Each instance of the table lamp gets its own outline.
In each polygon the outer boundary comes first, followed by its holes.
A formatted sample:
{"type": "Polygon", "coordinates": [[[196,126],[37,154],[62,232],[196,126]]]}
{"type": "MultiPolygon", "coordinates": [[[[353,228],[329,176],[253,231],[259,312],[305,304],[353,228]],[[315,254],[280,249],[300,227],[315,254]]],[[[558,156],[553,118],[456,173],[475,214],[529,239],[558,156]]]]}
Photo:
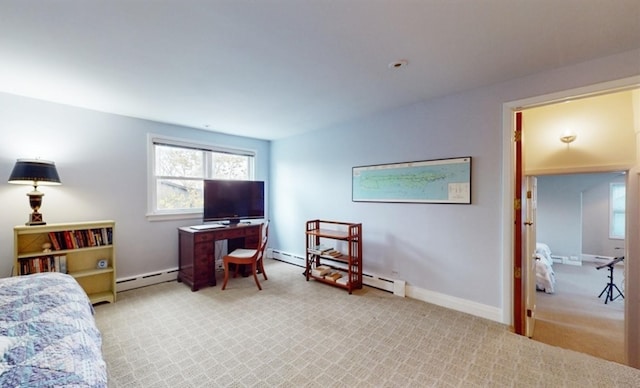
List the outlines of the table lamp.
{"type": "Polygon", "coordinates": [[[27,193],[30,205],[33,211],[30,215],[29,220],[25,225],[45,225],[42,216],[38,211],[42,204],[42,196],[45,195],[37,190],[38,185],[57,185],[61,184],[54,162],[36,159],[18,159],[13,169],[9,178],[8,183],[17,184],[31,184],[35,189],[31,192],[27,193]]]}

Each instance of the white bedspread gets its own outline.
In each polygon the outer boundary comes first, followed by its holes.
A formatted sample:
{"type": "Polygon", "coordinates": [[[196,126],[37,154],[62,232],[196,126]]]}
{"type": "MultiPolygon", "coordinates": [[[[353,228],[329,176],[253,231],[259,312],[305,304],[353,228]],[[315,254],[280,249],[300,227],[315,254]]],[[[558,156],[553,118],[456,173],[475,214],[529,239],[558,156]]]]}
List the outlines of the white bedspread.
{"type": "Polygon", "coordinates": [[[553,263],[551,256],[551,251],[548,245],[544,243],[537,243],[536,246],[536,289],[550,294],[555,292],[555,274],[552,267],[553,263]]]}
{"type": "Polygon", "coordinates": [[[102,357],[101,348],[101,336],[95,324],[92,307],[88,298],[83,290],[71,276],[59,273],[41,273],[30,275],[0,279],[0,362],[0,387],[90,387],[101,388],[107,386],[106,364],[102,357]]]}

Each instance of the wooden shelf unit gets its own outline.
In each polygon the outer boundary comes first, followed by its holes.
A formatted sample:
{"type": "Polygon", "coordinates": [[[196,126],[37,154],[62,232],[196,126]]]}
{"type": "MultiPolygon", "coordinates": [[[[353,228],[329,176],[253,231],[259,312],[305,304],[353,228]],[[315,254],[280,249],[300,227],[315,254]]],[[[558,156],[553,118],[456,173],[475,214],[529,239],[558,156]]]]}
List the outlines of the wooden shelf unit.
{"type": "Polygon", "coordinates": [[[353,290],[362,288],[362,224],[321,220],[315,219],[306,222],[306,268],[305,273],[307,281],[311,279],[345,289],[351,294],[353,290]],[[326,279],[324,276],[316,276],[311,272],[322,264],[340,272],[346,272],[346,283],[326,279]],[[315,248],[319,246],[329,246],[333,249],[339,251],[340,255],[332,255],[321,253],[315,248]]]}
{"type": "MultiPolygon", "coordinates": [[[[114,303],[116,299],[116,265],[114,239],[115,222],[110,220],[88,222],[51,224],[35,226],[14,226],[14,262],[13,275],[19,276],[34,272],[23,273],[24,264],[38,260],[57,257],[58,263],[61,257],[65,257],[67,273],[75,278],[85,291],[93,304],[104,302],[114,303]],[[66,234],[71,238],[72,247],[66,246],[67,242],[59,242],[66,234]],[[51,252],[43,252],[43,243],[51,243],[51,252]],[[104,268],[98,268],[98,260],[106,260],[108,265],[104,268]],[[56,238],[58,246],[53,243],[52,238],[56,238]],[[93,242],[89,242],[88,238],[93,238],[93,242]]],[[[38,272],[45,272],[50,269],[41,267],[38,272]]]]}

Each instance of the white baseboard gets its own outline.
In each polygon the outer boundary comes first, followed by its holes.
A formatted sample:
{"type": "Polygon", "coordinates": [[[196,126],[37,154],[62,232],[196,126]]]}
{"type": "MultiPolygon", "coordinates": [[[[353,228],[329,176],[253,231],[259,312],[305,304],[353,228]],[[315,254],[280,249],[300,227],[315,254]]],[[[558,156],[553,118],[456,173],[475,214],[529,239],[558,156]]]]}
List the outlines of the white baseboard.
{"type": "Polygon", "coordinates": [[[363,273],[363,284],[386,291],[390,292],[397,296],[404,297],[406,296],[406,282],[402,280],[391,279],[378,276],[371,275],[363,273]]]}
{"type": "Polygon", "coordinates": [[[274,259],[303,267],[307,266],[306,265],[305,259],[303,256],[291,254],[291,253],[281,251],[270,248],[266,250],[266,257],[274,259]]]}
{"type": "Polygon", "coordinates": [[[487,319],[501,323],[504,323],[502,319],[502,309],[495,307],[482,304],[444,294],[439,293],[412,286],[407,286],[407,296],[414,299],[433,304],[453,310],[465,313],[487,319]]]}
{"type": "Polygon", "coordinates": [[[579,266],[582,266],[582,260],[580,257],[576,256],[569,256],[566,261],[563,262],[563,264],[579,266]]]}
{"type": "MultiPolygon", "coordinates": [[[[616,258],[612,256],[595,255],[587,254],[583,254],[582,257],[583,261],[592,262],[596,263],[597,264],[604,264],[609,262],[616,258]]],[[[616,265],[623,266],[625,261],[621,261],[615,264],[616,265]]]]}
{"type": "Polygon", "coordinates": [[[582,264],[583,259],[581,257],[575,256],[567,256],[551,255],[551,257],[554,262],[554,263],[558,263],[562,264],[569,265],[581,266],[582,264]]]}
{"type": "Polygon", "coordinates": [[[140,275],[116,280],[116,291],[120,292],[151,285],[164,282],[173,281],[177,279],[178,267],[153,273],[142,274],[140,275]]]}
{"type": "MultiPolygon", "coordinates": [[[[504,323],[502,317],[503,312],[500,308],[486,305],[419,288],[414,286],[407,285],[405,281],[401,280],[389,279],[382,277],[365,274],[362,281],[365,285],[385,290],[400,296],[404,296],[476,316],[498,322],[504,323]]],[[[269,250],[268,257],[303,267],[306,265],[304,257],[276,250],[269,250]]]]}
{"type": "MultiPolygon", "coordinates": [[[[402,280],[387,278],[370,274],[363,274],[363,283],[368,286],[384,290],[399,296],[412,298],[443,307],[502,323],[502,309],[431,291],[408,285],[402,280]]],[[[166,270],[116,280],[116,291],[120,292],[164,282],[177,280],[178,268],[172,268],[166,270]]],[[[276,250],[269,248],[266,253],[266,257],[289,263],[304,268],[306,265],[304,257],[276,250]]]]}
{"type": "MultiPolygon", "coordinates": [[[[371,274],[363,273],[363,284],[390,292],[398,296],[404,297],[406,292],[406,285],[405,281],[380,276],[371,274]]],[[[299,266],[304,268],[306,265],[306,259],[302,256],[276,250],[272,249],[267,249],[267,257],[299,266]]],[[[337,267],[347,270],[345,265],[341,263],[336,263],[331,265],[337,267]]]]}

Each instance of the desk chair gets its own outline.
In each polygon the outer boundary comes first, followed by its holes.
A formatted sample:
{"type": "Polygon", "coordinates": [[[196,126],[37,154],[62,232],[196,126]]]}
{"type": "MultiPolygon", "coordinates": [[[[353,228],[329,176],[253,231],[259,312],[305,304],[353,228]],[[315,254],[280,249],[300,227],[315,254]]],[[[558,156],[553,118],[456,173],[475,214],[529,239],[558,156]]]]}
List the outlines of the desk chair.
{"type": "Polygon", "coordinates": [[[263,260],[264,252],[266,248],[268,239],[268,233],[269,223],[261,224],[260,233],[262,237],[258,249],[237,249],[223,257],[224,273],[224,279],[222,287],[222,290],[225,290],[229,277],[230,270],[229,265],[235,264],[234,279],[237,275],[241,265],[249,265],[256,284],[259,290],[262,290],[261,286],[258,280],[257,273],[257,269],[260,269],[263,275],[265,280],[268,280],[263,264],[263,260]]]}
{"type": "Polygon", "coordinates": [[[613,274],[615,264],[624,260],[624,256],[615,258],[606,264],[603,264],[595,268],[598,270],[607,267],[609,268],[608,283],[599,295],[599,299],[606,291],[605,299],[604,303],[607,304],[608,301],[612,301],[620,297],[624,298],[624,294],[620,290],[614,283],[613,274]],[[615,288],[618,294],[614,298],[613,294],[615,288]]]}

